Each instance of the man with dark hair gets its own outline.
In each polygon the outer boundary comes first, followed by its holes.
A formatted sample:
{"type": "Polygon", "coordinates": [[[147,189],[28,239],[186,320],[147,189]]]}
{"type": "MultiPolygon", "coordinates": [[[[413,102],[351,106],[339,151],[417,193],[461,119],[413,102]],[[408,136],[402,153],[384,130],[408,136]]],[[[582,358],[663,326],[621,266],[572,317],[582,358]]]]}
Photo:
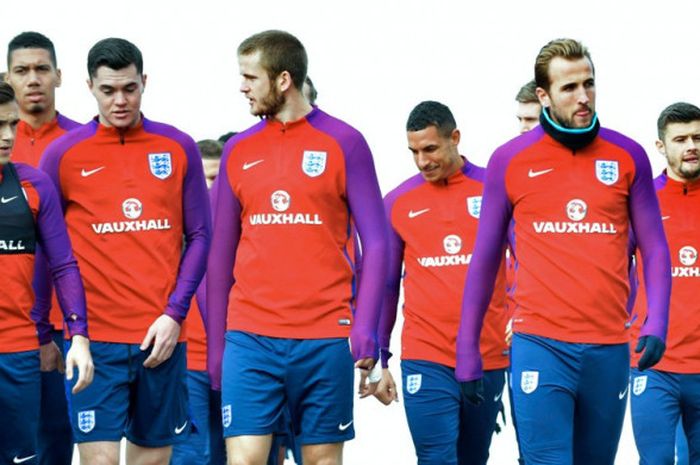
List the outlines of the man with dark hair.
{"type": "MultiPolygon", "coordinates": [[[[631,394],[632,423],[641,465],[674,465],[674,447],[677,435],[687,435],[690,463],[700,462],[700,420],[696,412],[700,411],[700,398],[698,394],[700,374],[700,345],[696,336],[700,328],[700,304],[696,295],[700,281],[700,268],[697,262],[700,245],[699,235],[700,229],[700,108],[692,104],[680,102],[671,105],[662,111],[658,119],[658,133],[657,148],[667,161],[667,168],[655,181],[665,233],[671,253],[673,283],[672,287],[667,347],[664,357],[652,370],[640,371],[638,354],[632,353],[631,394]],[[675,429],[681,420],[682,428],[675,429]]],[[[634,342],[647,315],[644,291],[647,285],[639,272],[643,267],[637,256],[637,281],[640,291],[633,310],[632,333],[634,342]]]]}
{"type": "Polygon", "coordinates": [[[48,319],[48,314],[39,312],[33,307],[32,276],[35,264],[34,256],[37,246],[41,245],[57,290],[64,314],[68,337],[72,339],[73,344],[66,357],[67,379],[74,381],[73,393],[79,392],[92,382],[93,370],[87,331],[85,295],[77,264],[71,246],[55,190],[47,175],[28,164],[10,162],[19,116],[19,110],[12,87],[6,83],[0,83],[0,265],[3,271],[3,284],[0,290],[0,391],[0,409],[5,426],[0,431],[0,455],[2,463],[38,463],[38,429],[41,389],[39,346],[51,343],[51,334],[36,322],[48,319]],[[73,371],[79,369],[79,376],[74,380],[73,371]]]}
{"type": "Polygon", "coordinates": [[[219,172],[223,143],[212,139],[207,139],[196,142],[201,154],[204,173],[208,188],[211,188],[214,181],[219,172]]]}
{"type": "Polygon", "coordinates": [[[315,105],[318,94],[317,90],[314,85],[310,77],[307,75],[305,79],[303,87],[302,92],[304,96],[308,101],[311,105],[315,105]]]}
{"type": "MultiPolygon", "coordinates": [[[[55,90],[61,83],[61,71],[57,68],[56,55],[53,43],[45,36],[36,32],[23,32],[12,39],[8,45],[7,60],[8,71],[5,79],[13,88],[18,98],[20,119],[13,151],[13,160],[37,167],[42,153],[51,141],[80,125],[57,112],[55,106],[55,90]]],[[[41,346],[42,369],[42,377],[41,413],[39,423],[39,465],[68,465],[72,462],[73,442],[62,373],[63,319],[56,298],[52,303],[49,322],[54,342],[41,346]]],[[[43,266],[40,252],[39,263],[43,266]]]]}
{"type": "Polygon", "coordinates": [[[176,128],[146,119],[139,109],[147,75],[142,74],[142,55],[135,45],[123,39],[109,38],[95,43],[88,55],[88,85],[97,102],[99,115],[88,124],[63,136],[50,145],[42,158],[41,166],[53,180],[62,199],[66,219],[86,289],[93,340],[93,354],[100,369],[91,388],[71,399],[70,405],[73,430],[83,463],[119,464],[119,442],[124,435],[127,440],[127,463],[168,464],[172,444],[184,441],[192,426],[187,407],[186,369],[184,334],[180,328],[205,269],[210,227],[209,205],[200,156],[194,141],[176,128]]]}
{"type": "Polygon", "coordinates": [[[629,384],[628,315],[629,278],[628,235],[634,232],[643,260],[647,286],[648,317],[642,326],[637,351],[643,353],[638,365],[641,371],[657,364],[664,352],[671,281],[669,249],[666,245],[648,159],[642,148],[631,139],[599,125],[595,107],[596,90],[593,65],[587,49],[573,39],[557,39],[544,46],[537,57],[535,69],[538,96],[544,108],[538,127],[498,148],[491,158],[487,170],[480,224],[462,304],[462,318],[457,345],[457,377],[466,396],[477,402],[481,397],[482,364],[479,349],[479,335],[510,226],[513,220],[513,256],[516,261],[514,331],[511,354],[515,411],[523,457],[527,465],[608,465],[613,463],[622,426],[629,384]]]}
{"type": "Polygon", "coordinates": [[[416,106],[409,115],[407,126],[408,145],[420,174],[410,178],[388,194],[384,199],[389,232],[389,265],[384,302],[379,325],[380,352],[384,374],[375,394],[386,405],[396,398],[396,388],[388,366],[390,339],[396,317],[401,278],[405,275],[401,364],[405,409],[419,464],[485,465],[500,406],[508,360],[508,349],[503,337],[508,317],[505,304],[505,278],[503,265],[499,271],[498,283],[487,313],[485,327],[481,335],[481,352],[485,360],[485,401],[479,406],[472,405],[461,395],[460,386],[455,377],[455,350],[463,285],[475,239],[480,211],[484,169],[476,166],[459,154],[458,147],[461,136],[449,107],[438,102],[426,101],[416,106]]]}
{"type": "Polygon", "coordinates": [[[293,430],[299,436],[305,465],[342,463],[342,443],[354,437],[352,410],[353,358],[360,369],[360,389],[364,396],[372,393],[365,381],[377,358],[376,331],[386,265],[386,235],[382,202],[371,153],[360,132],[310,105],[301,92],[307,68],[306,50],[297,38],[283,31],[266,31],[247,38],[238,49],[242,91],[249,101],[251,113],[264,120],[229,140],[225,146],[214,209],[216,213],[207,277],[207,306],[208,362],[213,387],[222,386],[222,417],[230,463],[265,464],[274,432],[279,429],[285,406],[289,407],[293,430]],[[353,221],[362,239],[364,268],[356,300],[352,255],[347,251],[353,221]]]}
{"type": "Polygon", "coordinates": [[[536,93],[536,84],[533,79],[521,87],[517,94],[515,99],[518,104],[516,112],[516,116],[518,120],[521,134],[530,130],[536,126],[539,122],[539,118],[542,108],[536,93]]]}

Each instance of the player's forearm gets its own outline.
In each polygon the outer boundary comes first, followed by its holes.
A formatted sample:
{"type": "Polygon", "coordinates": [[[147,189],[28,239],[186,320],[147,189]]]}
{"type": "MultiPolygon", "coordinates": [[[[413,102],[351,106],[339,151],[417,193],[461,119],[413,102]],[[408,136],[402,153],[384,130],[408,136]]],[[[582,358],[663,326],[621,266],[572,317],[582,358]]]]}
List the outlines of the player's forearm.
{"type": "MultiPolygon", "coordinates": [[[[383,302],[378,327],[378,333],[381,363],[383,368],[387,368],[389,359],[392,355],[389,349],[390,348],[391,334],[394,327],[397,314],[397,309],[400,291],[401,273],[402,269],[404,248],[403,243],[394,229],[390,225],[388,234],[389,248],[388,270],[386,278],[386,284],[384,290],[383,302]]],[[[387,215],[390,215],[390,206],[385,203],[385,208],[387,208],[387,215]]]]}

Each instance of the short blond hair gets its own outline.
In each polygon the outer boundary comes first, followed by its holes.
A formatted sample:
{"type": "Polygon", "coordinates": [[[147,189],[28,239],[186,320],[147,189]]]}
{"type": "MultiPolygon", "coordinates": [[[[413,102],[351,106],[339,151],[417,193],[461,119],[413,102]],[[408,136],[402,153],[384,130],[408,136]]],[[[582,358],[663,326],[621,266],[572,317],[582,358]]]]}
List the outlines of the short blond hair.
{"type": "Polygon", "coordinates": [[[559,57],[569,60],[576,60],[586,58],[591,62],[593,68],[593,63],[588,49],[580,42],[573,39],[563,38],[557,39],[551,41],[541,48],[537,56],[535,64],[535,81],[538,87],[542,88],[549,92],[550,81],[548,72],[550,63],[554,58],[559,57]]]}

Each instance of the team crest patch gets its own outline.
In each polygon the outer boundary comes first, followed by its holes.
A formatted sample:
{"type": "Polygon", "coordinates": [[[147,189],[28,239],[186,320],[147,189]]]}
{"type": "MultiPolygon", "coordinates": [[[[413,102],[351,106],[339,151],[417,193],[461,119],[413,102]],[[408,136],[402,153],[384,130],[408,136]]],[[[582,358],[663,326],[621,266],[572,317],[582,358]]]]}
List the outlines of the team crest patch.
{"type": "Polygon", "coordinates": [[[617,161],[603,160],[596,160],[596,176],[599,181],[606,185],[611,185],[615,183],[619,178],[619,166],[617,161]]]}
{"type": "Polygon", "coordinates": [[[467,197],[467,209],[469,214],[473,217],[478,219],[480,217],[480,213],[482,201],[482,196],[477,196],[473,197],[467,197]]]}
{"type": "Polygon", "coordinates": [[[406,391],[410,394],[415,394],[420,390],[422,382],[422,374],[413,374],[406,377],[406,391]]]}
{"type": "Polygon", "coordinates": [[[231,412],[231,404],[222,407],[222,424],[224,428],[230,427],[232,419],[231,412]]]}
{"type": "Polygon", "coordinates": [[[319,151],[304,151],[302,163],[302,169],[305,174],[311,177],[316,177],[320,175],[325,171],[327,155],[327,152],[319,151]]]}
{"type": "Polygon", "coordinates": [[[172,173],[172,162],[170,153],[148,153],[149,167],[152,174],[157,178],[162,180],[168,178],[172,173]]]}
{"type": "Polygon", "coordinates": [[[529,394],[535,391],[538,387],[539,375],[539,371],[523,371],[521,375],[521,389],[525,394],[529,394]]]}
{"type": "Polygon", "coordinates": [[[644,375],[645,376],[638,376],[634,378],[633,385],[633,394],[637,396],[641,395],[645,390],[646,389],[648,376],[644,375]]]}
{"type": "Polygon", "coordinates": [[[95,420],[95,410],[79,411],[78,414],[78,426],[80,431],[84,433],[88,433],[94,429],[96,421],[95,420]]]}

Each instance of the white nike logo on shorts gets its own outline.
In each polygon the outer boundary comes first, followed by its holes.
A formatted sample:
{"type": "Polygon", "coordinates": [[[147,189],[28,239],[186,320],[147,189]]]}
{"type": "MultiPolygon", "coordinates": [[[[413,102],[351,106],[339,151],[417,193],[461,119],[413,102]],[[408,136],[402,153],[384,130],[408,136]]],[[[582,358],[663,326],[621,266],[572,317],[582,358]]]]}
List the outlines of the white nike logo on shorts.
{"type": "Polygon", "coordinates": [[[341,431],[345,431],[353,422],[353,420],[351,420],[351,421],[345,424],[341,423],[338,425],[338,429],[341,431]]]}
{"type": "Polygon", "coordinates": [[[20,464],[32,459],[38,455],[36,454],[29,456],[20,458],[16,456],[13,459],[13,463],[16,464],[20,464]]]}
{"type": "Polygon", "coordinates": [[[185,421],[185,423],[180,427],[176,427],[174,431],[176,435],[178,435],[182,433],[186,426],[188,422],[189,421],[185,421]]]}
{"type": "Polygon", "coordinates": [[[9,203],[10,202],[17,198],[19,196],[15,196],[8,198],[2,197],[0,198],[0,202],[3,204],[9,203]]]}
{"type": "Polygon", "coordinates": [[[620,392],[618,395],[619,399],[621,400],[626,397],[625,396],[628,390],[629,386],[628,384],[624,391],[620,392]]]}
{"type": "Polygon", "coordinates": [[[498,402],[502,396],[503,392],[502,390],[501,392],[494,396],[494,402],[498,402]]]}

